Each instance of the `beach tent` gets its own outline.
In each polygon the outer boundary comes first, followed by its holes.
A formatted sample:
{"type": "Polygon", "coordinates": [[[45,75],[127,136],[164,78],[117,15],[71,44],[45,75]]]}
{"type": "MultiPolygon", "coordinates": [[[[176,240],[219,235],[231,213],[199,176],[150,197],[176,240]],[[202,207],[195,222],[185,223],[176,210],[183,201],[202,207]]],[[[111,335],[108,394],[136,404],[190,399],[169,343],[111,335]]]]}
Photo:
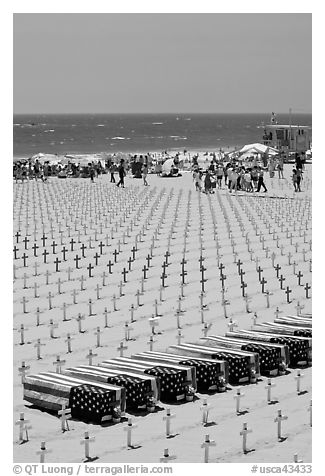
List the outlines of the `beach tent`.
{"type": "Polygon", "coordinates": [[[171,170],[174,165],[174,161],[171,157],[170,159],[167,159],[162,165],[162,173],[163,175],[167,175],[170,174],[171,170]]]}
{"type": "Polygon", "coordinates": [[[240,153],[253,152],[260,154],[276,155],[278,152],[277,150],[271,147],[258,143],[254,143],[252,144],[248,144],[242,147],[239,151],[240,153]]]}
{"type": "Polygon", "coordinates": [[[58,163],[62,157],[54,154],[50,154],[38,153],[31,157],[32,161],[36,161],[37,160],[42,164],[46,162],[53,163],[58,163]]]}

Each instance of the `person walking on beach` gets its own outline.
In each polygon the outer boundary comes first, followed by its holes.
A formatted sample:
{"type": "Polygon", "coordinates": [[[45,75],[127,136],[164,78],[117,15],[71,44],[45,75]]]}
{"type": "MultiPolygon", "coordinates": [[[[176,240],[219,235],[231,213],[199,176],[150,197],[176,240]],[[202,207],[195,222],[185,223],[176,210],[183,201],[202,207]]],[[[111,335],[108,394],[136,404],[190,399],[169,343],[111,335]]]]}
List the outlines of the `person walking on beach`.
{"type": "Polygon", "coordinates": [[[117,184],[118,188],[121,185],[122,188],[124,188],[124,178],[126,174],[124,166],[124,159],[121,159],[119,167],[118,166],[119,182],[117,184]]]}
{"type": "Polygon", "coordinates": [[[115,179],[114,174],[115,170],[115,166],[114,162],[111,162],[110,166],[109,167],[110,177],[110,181],[111,183],[115,183],[116,182],[115,179]]]}
{"type": "Polygon", "coordinates": [[[94,182],[95,170],[93,164],[91,164],[90,167],[90,176],[91,182],[95,183],[94,182]]]}
{"type": "Polygon", "coordinates": [[[218,188],[221,189],[222,187],[223,170],[223,168],[221,164],[218,164],[216,171],[217,181],[218,188]]]}
{"type": "Polygon", "coordinates": [[[193,174],[193,178],[195,185],[196,191],[200,191],[201,189],[201,180],[200,173],[198,169],[195,169],[193,174]]]}
{"type": "Polygon", "coordinates": [[[278,178],[280,179],[284,179],[283,171],[284,167],[284,161],[282,156],[279,156],[277,162],[278,178]]]}
{"type": "Polygon", "coordinates": [[[253,185],[253,190],[255,191],[257,189],[258,185],[258,171],[257,166],[254,166],[252,170],[251,171],[251,177],[253,185]]]}
{"type": "Polygon", "coordinates": [[[260,166],[258,173],[258,179],[257,192],[260,192],[262,186],[264,188],[264,192],[267,192],[267,189],[264,182],[264,173],[262,168],[260,166]]]}
{"type": "Polygon", "coordinates": [[[148,166],[146,162],[145,164],[144,162],[142,170],[142,174],[143,182],[144,186],[148,186],[147,179],[148,170],[148,166]]]}
{"type": "Polygon", "coordinates": [[[300,186],[302,178],[302,171],[301,169],[297,169],[296,172],[296,190],[297,192],[301,192],[301,188],[300,186]]]}
{"type": "Polygon", "coordinates": [[[204,184],[204,190],[206,194],[211,193],[212,186],[211,179],[210,171],[208,170],[207,170],[205,175],[204,184]]]}

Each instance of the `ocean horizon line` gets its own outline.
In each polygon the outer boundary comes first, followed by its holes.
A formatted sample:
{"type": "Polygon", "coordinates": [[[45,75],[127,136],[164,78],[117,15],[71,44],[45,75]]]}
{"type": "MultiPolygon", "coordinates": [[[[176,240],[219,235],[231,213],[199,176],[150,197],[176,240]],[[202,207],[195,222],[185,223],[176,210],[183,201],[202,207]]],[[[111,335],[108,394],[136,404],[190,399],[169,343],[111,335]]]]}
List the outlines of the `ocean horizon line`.
{"type": "MultiPolygon", "coordinates": [[[[88,115],[198,115],[261,115],[271,114],[271,111],[249,112],[160,112],[155,112],[14,112],[12,116],[35,115],[88,115]]],[[[291,116],[292,115],[312,115],[312,112],[300,112],[291,111],[291,116]]],[[[277,115],[285,114],[289,114],[290,112],[289,110],[285,111],[276,111],[277,115]]]]}

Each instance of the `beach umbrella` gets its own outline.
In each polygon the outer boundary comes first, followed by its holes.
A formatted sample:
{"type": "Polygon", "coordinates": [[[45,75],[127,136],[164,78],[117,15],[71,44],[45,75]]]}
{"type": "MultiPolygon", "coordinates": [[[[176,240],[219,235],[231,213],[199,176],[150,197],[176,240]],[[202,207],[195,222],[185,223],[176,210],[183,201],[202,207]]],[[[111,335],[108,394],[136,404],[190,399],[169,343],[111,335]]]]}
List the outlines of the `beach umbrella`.
{"type": "Polygon", "coordinates": [[[171,171],[171,169],[174,165],[174,161],[171,157],[170,159],[167,159],[162,165],[162,174],[168,175],[171,171]]]}

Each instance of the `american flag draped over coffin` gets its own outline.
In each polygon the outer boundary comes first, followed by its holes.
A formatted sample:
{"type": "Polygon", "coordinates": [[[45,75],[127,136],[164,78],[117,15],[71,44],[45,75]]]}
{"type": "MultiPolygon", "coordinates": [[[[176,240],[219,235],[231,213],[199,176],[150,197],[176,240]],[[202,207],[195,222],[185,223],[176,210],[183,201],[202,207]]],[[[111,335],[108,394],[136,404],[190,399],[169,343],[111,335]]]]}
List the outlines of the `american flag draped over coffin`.
{"type": "Polygon", "coordinates": [[[220,360],[224,360],[228,362],[229,376],[229,383],[236,384],[250,381],[252,374],[251,372],[252,366],[255,367],[255,360],[246,353],[232,350],[233,349],[218,348],[211,346],[185,343],[177,346],[170,346],[169,348],[172,352],[174,348],[181,349],[182,353],[193,358],[200,357],[220,360]]]}
{"type": "Polygon", "coordinates": [[[162,364],[157,366],[157,362],[145,362],[134,358],[122,357],[117,358],[105,361],[101,364],[115,364],[125,366],[128,370],[137,371],[144,374],[151,375],[159,379],[160,383],[160,397],[162,401],[181,400],[185,398],[185,385],[193,385],[192,372],[192,368],[183,366],[162,364]]]}
{"type": "Polygon", "coordinates": [[[282,324],[274,322],[265,322],[259,324],[255,326],[257,330],[258,330],[260,326],[271,330],[272,332],[303,337],[312,337],[312,329],[301,326],[295,326],[282,324]]]}
{"type": "Polygon", "coordinates": [[[153,390],[158,387],[152,384],[152,378],[130,373],[121,372],[117,370],[94,366],[81,366],[79,367],[65,369],[63,373],[69,375],[80,377],[96,382],[104,382],[113,385],[117,385],[125,388],[126,394],[126,408],[137,408],[146,405],[148,396],[153,396],[157,399],[157,391],[153,390]]]}
{"type": "Polygon", "coordinates": [[[57,411],[61,409],[63,404],[70,408],[72,417],[84,421],[100,422],[112,419],[111,418],[113,407],[119,407],[123,413],[125,409],[125,389],[121,387],[104,384],[95,384],[88,380],[51,372],[34,375],[26,376],[24,386],[24,399],[37,406],[43,408],[53,411],[57,411]]]}
{"type": "MultiPolygon", "coordinates": [[[[259,349],[273,349],[276,353],[278,359],[277,362],[277,370],[281,370],[283,373],[284,368],[289,366],[290,360],[289,349],[287,345],[275,343],[266,342],[266,341],[261,342],[256,340],[248,335],[246,340],[243,335],[239,334],[235,331],[226,332],[225,337],[228,337],[246,345],[252,345],[256,346],[256,352],[260,353],[259,349]],[[283,368],[282,362],[285,366],[283,368]]],[[[262,361],[264,358],[264,354],[260,354],[260,362],[261,374],[263,374],[263,368],[264,364],[262,361]]],[[[272,369],[269,374],[273,375],[272,369]]]]}
{"type": "Polygon", "coordinates": [[[150,359],[164,363],[168,362],[195,368],[196,378],[196,384],[198,391],[216,390],[221,391],[225,391],[228,380],[228,363],[225,361],[221,361],[201,358],[190,358],[187,356],[181,354],[177,356],[177,349],[173,348],[174,349],[169,349],[165,352],[148,351],[135,355],[139,359],[141,355],[146,356],[150,359]]]}
{"type": "Polygon", "coordinates": [[[247,338],[260,341],[264,341],[274,343],[278,343],[287,345],[289,349],[290,362],[290,366],[293,367],[304,365],[306,365],[310,362],[312,357],[311,353],[312,351],[312,347],[311,338],[307,338],[296,336],[281,334],[272,334],[271,332],[267,332],[266,328],[261,327],[260,331],[254,330],[249,331],[245,330],[237,330],[236,334],[241,336],[243,338],[247,339],[247,338]]]}
{"type": "Polygon", "coordinates": [[[307,318],[300,316],[292,316],[288,315],[290,316],[284,316],[273,319],[275,323],[283,324],[292,326],[297,327],[312,328],[312,320],[311,318],[307,318]]]}
{"type": "Polygon", "coordinates": [[[239,340],[228,336],[224,337],[218,336],[209,336],[203,340],[207,341],[212,340],[222,346],[246,351],[256,353],[259,355],[260,371],[262,375],[277,375],[279,368],[279,364],[282,360],[281,354],[281,350],[274,346],[268,346],[262,343],[252,342],[245,342],[245,340],[239,340]]]}

